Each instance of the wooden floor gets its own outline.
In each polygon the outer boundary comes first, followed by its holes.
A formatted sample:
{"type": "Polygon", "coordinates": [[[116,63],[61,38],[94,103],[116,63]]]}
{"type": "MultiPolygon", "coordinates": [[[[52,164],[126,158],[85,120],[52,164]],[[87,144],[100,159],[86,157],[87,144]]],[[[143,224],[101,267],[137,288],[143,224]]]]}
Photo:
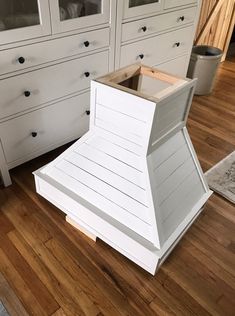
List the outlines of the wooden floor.
{"type": "MultiPolygon", "coordinates": [[[[155,315],[219,315],[224,316],[235,315],[235,209],[233,205],[216,194],[211,197],[202,214],[174,250],[155,277],[150,275],[102,242],[95,243],[71,227],[64,219],[64,215],[35,193],[33,178],[31,172],[43,165],[59,154],[60,149],[17,168],[11,172],[14,183],[10,188],[0,189],[0,298],[12,316],[37,315],[35,316],[52,315],[56,316],[71,315],[129,315],[133,316],[142,315],[148,316],[155,315]]],[[[188,124],[191,136],[204,170],[209,168],[235,149],[235,60],[223,63],[220,69],[213,94],[207,97],[195,97],[188,124]]]]}

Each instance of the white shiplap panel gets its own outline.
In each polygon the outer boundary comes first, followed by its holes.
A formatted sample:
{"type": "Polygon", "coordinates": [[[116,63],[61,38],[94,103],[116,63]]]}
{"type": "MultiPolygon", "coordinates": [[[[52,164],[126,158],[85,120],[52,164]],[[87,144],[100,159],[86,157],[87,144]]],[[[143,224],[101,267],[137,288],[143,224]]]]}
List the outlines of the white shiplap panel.
{"type": "MultiPolygon", "coordinates": [[[[176,211],[178,209],[178,205],[180,204],[182,200],[186,198],[186,196],[192,193],[195,189],[200,181],[199,176],[196,169],[195,169],[178,187],[161,205],[161,209],[162,217],[163,221],[172,213],[176,211]]],[[[193,194],[192,197],[188,199],[188,203],[187,207],[188,211],[190,211],[193,205],[196,204],[197,200],[193,198],[193,194]]]]}
{"type": "Polygon", "coordinates": [[[131,214],[108,199],[104,197],[95,191],[86,186],[79,181],[68,175],[62,171],[56,168],[53,168],[50,173],[50,177],[70,190],[97,207],[104,212],[113,218],[119,221],[124,225],[128,227],[137,233],[141,235],[148,240],[152,240],[152,230],[150,225],[137,217],[131,214]]]}
{"type": "Polygon", "coordinates": [[[187,145],[184,145],[166,160],[157,168],[154,170],[154,174],[156,185],[157,186],[158,186],[169,177],[182,165],[186,162],[186,161],[191,155],[187,145]]]}
{"type": "Polygon", "coordinates": [[[183,93],[179,93],[177,97],[178,98],[173,98],[169,101],[166,103],[159,103],[158,110],[159,120],[161,120],[163,118],[169,117],[169,116],[173,118],[175,117],[182,116],[188,106],[188,104],[189,92],[187,88],[183,93]]]}
{"type": "Polygon", "coordinates": [[[185,139],[182,132],[180,130],[178,133],[173,136],[165,143],[158,148],[151,154],[152,164],[154,169],[158,167],[167,159],[172,155],[180,148],[186,144],[185,139]]]}
{"type": "Polygon", "coordinates": [[[199,182],[194,184],[193,190],[190,191],[188,195],[177,204],[173,212],[167,217],[163,223],[163,227],[165,236],[167,239],[178,227],[178,226],[185,218],[190,212],[196,203],[204,196],[205,192],[202,186],[201,182],[199,182]]]}
{"type": "Polygon", "coordinates": [[[161,111],[159,109],[159,113],[157,129],[159,131],[167,129],[167,127],[173,124],[174,123],[175,125],[178,121],[179,122],[183,121],[185,112],[185,105],[181,104],[176,106],[168,108],[166,113],[164,108],[164,113],[160,114],[161,111]]]}
{"type": "Polygon", "coordinates": [[[123,178],[118,174],[105,168],[105,159],[102,166],[88,159],[83,156],[76,153],[73,153],[66,157],[66,160],[73,164],[79,168],[94,176],[98,179],[103,181],[103,182],[107,183],[114,188],[131,197],[132,198],[145,205],[148,206],[147,198],[145,189],[143,189],[130,182],[123,178]]]}
{"type": "Polygon", "coordinates": [[[152,141],[152,146],[154,146],[159,140],[160,139],[167,135],[167,133],[171,132],[175,129],[179,129],[182,125],[182,121],[178,119],[176,119],[170,123],[165,121],[165,122],[166,123],[162,122],[159,124],[159,128],[156,129],[158,134],[158,138],[157,136],[153,142],[152,141]]]}
{"type": "Polygon", "coordinates": [[[140,120],[140,121],[147,122],[152,118],[155,108],[155,103],[125,92],[96,82],[97,89],[96,92],[96,103],[103,105],[112,109],[120,111],[122,113],[130,116],[140,120]]]}
{"type": "Polygon", "coordinates": [[[121,128],[116,124],[112,122],[108,122],[98,118],[96,118],[95,121],[95,126],[105,130],[106,131],[112,132],[113,134],[121,137],[126,140],[134,143],[137,145],[143,146],[144,144],[144,142],[143,137],[142,137],[131,132],[126,130],[125,128],[121,128]]]}
{"type": "Polygon", "coordinates": [[[109,170],[113,171],[114,173],[118,174],[125,179],[144,189],[145,187],[146,181],[146,177],[145,177],[143,172],[137,170],[127,165],[97,149],[90,146],[88,144],[84,143],[76,149],[76,152],[93,161],[99,165],[104,166],[109,170]]]}
{"type": "Polygon", "coordinates": [[[143,158],[117,145],[111,143],[105,140],[104,138],[94,136],[85,142],[89,145],[107,154],[136,169],[140,171],[144,170],[143,169],[143,158]]]}
{"type": "Polygon", "coordinates": [[[126,210],[127,211],[136,216],[144,221],[149,222],[148,206],[147,207],[125,194],[114,188],[108,184],[100,180],[94,176],[90,174],[70,163],[66,161],[61,161],[56,167],[69,176],[74,178],[82,183],[91,189],[95,191],[126,210]]]}
{"type": "Polygon", "coordinates": [[[158,111],[156,128],[154,132],[156,140],[159,136],[160,136],[164,134],[172,128],[183,121],[188,105],[189,91],[187,90],[177,96],[178,97],[167,102],[167,104],[163,103],[158,106],[158,111]]]}
{"type": "Polygon", "coordinates": [[[122,137],[116,135],[112,132],[111,131],[107,131],[101,128],[96,128],[96,135],[99,136],[100,136],[111,143],[116,145],[133,153],[139,156],[143,156],[143,149],[142,145],[139,145],[134,143],[129,140],[127,140],[122,137]]]}
{"type": "Polygon", "coordinates": [[[96,118],[97,118],[106,122],[115,124],[120,128],[118,129],[124,130],[129,133],[132,133],[139,136],[142,139],[142,135],[146,135],[147,128],[147,124],[135,118],[131,117],[127,115],[113,110],[98,104],[96,104],[96,118]]]}
{"type": "Polygon", "coordinates": [[[158,202],[160,206],[166,200],[170,197],[173,193],[185,180],[192,172],[196,168],[192,158],[190,158],[171,174],[157,189],[158,202]]]}

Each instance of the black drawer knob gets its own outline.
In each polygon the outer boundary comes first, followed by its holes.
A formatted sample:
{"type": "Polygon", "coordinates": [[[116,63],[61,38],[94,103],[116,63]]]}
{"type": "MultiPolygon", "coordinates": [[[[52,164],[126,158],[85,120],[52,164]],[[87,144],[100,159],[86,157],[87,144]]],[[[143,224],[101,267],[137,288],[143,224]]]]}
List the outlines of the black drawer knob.
{"type": "Polygon", "coordinates": [[[31,94],[31,92],[29,91],[24,91],[24,93],[25,97],[29,97],[31,94]]]}
{"type": "Polygon", "coordinates": [[[32,132],[31,135],[34,139],[37,135],[37,132],[32,132]]]}
{"type": "Polygon", "coordinates": [[[90,72],[86,72],[84,73],[85,77],[89,77],[90,76],[90,72]]]}
{"type": "Polygon", "coordinates": [[[180,42],[176,42],[175,45],[177,47],[181,46],[180,45],[180,42]]]}
{"type": "Polygon", "coordinates": [[[144,57],[144,54],[140,54],[139,57],[141,59],[145,58],[144,57]]]}
{"type": "Polygon", "coordinates": [[[89,41],[85,41],[84,44],[85,47],[89,47],[90,43],[89,41]]]}
{"type": "Polygon", "coordinates": [[[25,60],[25,58],[21,56],[21,57],[18,58],[18,62],[21,64],[24,64],[25,60]]]}
{"type": "Polygon", "coordinates": [[[147,31],[147,27],[145,26],[144,26],[141,28],[143,32],[146,32],[147,31]]]}
{"type": "Polygon", "coordinates": [[[184,21],[185,19],[185,17],[184,16],[180,16],[179,19],[179,21],[184,21]]]}
{"type": "Polygon", "coordinates": [[[86,110],[86,113],[89,117],[90,113],[90,110],[86,110]]]}

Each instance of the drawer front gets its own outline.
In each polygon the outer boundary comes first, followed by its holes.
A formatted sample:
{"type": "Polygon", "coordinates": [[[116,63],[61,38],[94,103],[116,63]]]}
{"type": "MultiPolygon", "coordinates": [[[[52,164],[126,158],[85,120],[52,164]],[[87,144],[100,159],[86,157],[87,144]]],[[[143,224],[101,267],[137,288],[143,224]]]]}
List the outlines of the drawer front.
{"type": "Polygon", "coordinates": [[[176,7],[180,6],[193,4],[198,2],[198,0],[165,0],[164,4],[164,8],[167,9],[176,7]]]}
{"type": "Polygon", "coordinates": [[[185,9],[153,17],[132,22],[126,23],[122,25],[122,40],[123,42],[137,38],[142,38],[150,34],[163,31],[171,28],[178,27],[188,23],[193,23],[197,10],[196,6],[191,8],[185,9]]]}
{"type": "Polygon", "coordinates": [[[84,89],[89,88],[91,79],[104,74],[108,72],[108,51],[65,62],[21,75],[16,76],[0,81],[0,93],[1,97],[0,110],[0,117],[3,118],[39,105],[84,89]]]}
{"type": "Polygon", "coordinates": [[[16,48],[5,51],[0,51],[0,74],[3,74],[24,69],[63,58],[72,56],[77,54],[89,52],[93,50],[109,46],[109,28],[88,32],[62,38],[16,48]]]}
{"type": "Polygon", "coordinates": [[[73,137],[75,138],[81,136],[88,128],[89,116],[85,113],[89,108],[89,93],[87,93],[65,100],[44,108],[31,112],[27,114],[5,122],[0,124],[1,139],[6,160],[9,163],[41,150],[52,145],[73,137]],[[36,136],[31,133],[37,133],[36,136]]]}
{"type": "Polygon", "coordinates": [[[184,55],[173,60],[157,65],[155,67],[160,70],[171,73],[172,75],[176,75],[182,77],[186,77],[188,62],[189,58],[188,55],[184,55]]]}
{"type": "Polygon", "coordinates": [[[191,48],[193,39],[192,35],[193,33],[193,27],[191,26],[186,28],[164,34],[140,41],[135,43],[123,45],[121,49],[120,68],[130,64],[138,62],[142,62],[147,65],[152,66],[162,63],[168,60],[173,59],[187,52],[191,48]]]}

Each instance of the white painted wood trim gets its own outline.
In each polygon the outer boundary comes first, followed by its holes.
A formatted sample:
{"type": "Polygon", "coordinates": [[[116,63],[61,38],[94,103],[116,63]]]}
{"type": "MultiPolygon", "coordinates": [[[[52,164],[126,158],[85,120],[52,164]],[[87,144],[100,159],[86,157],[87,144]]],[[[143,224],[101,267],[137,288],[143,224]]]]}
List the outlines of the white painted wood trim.
{"type": "Polygon", "coordinates": [[[2,143],[0,140],[0,168],[1,176],[4,186],[6,187],[12,184],[12,183],[8,169],[7,163],[6,162],[4,153],[2,143]]]}
{"type": "Polygon", "coordinates": [[[183,133],[185,137],[187,143],[193,159],[195,164],[198,171],[199,176],[205,190],[205,192],[211,192],[208,185],[202,169],[198,159],[194,148],[188,132],[186,127],[183,128],[183,133]]]}
{"type": "Polygon", "coordinates": [[[161,219],[160,211],[158,206],[157,199],[154,182],[153,173],[153,167],[151,162],[151,158],[149,155],[146,159],[146,169],[145,171],[149,179],[148,182],[147,186],[147,190],[149,197],[149,199],[151,202],[150,206],[151,214],[153,231],[155,244],[157,248],[161,249],[164,243],[164,233],[161,224],[162,220],[161,219]]]}
{"type": "Polygon", "coordinates": [[[144,14],[152,14],[153,12],[155,13],[161,11],[163,8],[163,4],[164,0],[158,0],[158,2],[154,3],[139,5],[135,7],[130,8],[129,5],[129,1],[125,1],[125,0],[123,2],[123,19],[126,19],[138,16],[140,16],[144,14]]]}

